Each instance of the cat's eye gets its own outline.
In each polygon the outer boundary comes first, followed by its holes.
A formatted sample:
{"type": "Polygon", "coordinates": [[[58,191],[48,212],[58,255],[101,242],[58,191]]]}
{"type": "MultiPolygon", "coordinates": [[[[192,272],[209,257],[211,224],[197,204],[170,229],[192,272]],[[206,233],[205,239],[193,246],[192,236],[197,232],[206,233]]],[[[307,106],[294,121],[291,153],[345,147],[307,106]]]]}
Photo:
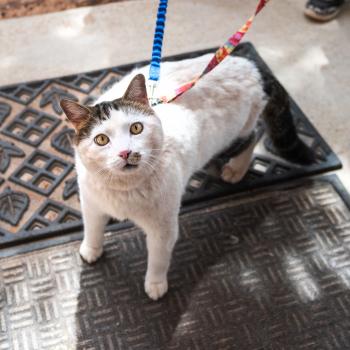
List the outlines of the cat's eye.
{"type": "Polygon", "coordinates": [[[139,122],[135,122],[137,123],[133,123],[130,127],[130,133],[134,135],[136,135],[140,134],[143,130],[143,124],[139,122]]]}
{"type": "Polygon", "coordinates": [[[95,143],[100,146],[104,146],[109,143],[109,137],[104,134],[101,134],[97,135],[94,139],[95,143]]]}

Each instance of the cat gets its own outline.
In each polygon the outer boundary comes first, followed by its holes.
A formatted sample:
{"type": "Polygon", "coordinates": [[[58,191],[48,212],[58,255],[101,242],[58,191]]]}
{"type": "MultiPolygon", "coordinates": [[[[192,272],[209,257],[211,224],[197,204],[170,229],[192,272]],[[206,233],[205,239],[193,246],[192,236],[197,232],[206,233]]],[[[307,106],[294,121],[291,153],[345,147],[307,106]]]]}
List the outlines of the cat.
{"type": "MultiPolygon", "coordinates": [[[[236,140],[250,140],[246,148],[223,166],[221,176],[224,181],[235,183],[243,178],[249,167],[254,147],[254,130],[259,117],[263,116],[268,125],[273,143],[285,156],[302,163],[312,162],[312,153],[298,137],[290,115],[287,95],[281,86],[258,63],[239,56],[239,49],[237,55],[228,57],[214,70],[200,80],[194,88],[171,103],[151,106],[147,97],[145,78],[149,68],[144,67],[132,72],[105,92],[92,106],[87,106],[65,99],[61,101],[61,106],[75,130],[75,159],[84,225],[84,238],[80,248],[80,254],[87,263],[94,263],[103,253],[103,238],[104,226],[111,217],[120,220],[130,219],[145,232],[148,255],[147,270],[145,278],[145,291],[151,299],[156,300],[163,296],[168,290],[167,274],[173,249],[178,237],[178,217],[182,196],[192,174],[202,168],[211,158],[227,148],[236,140]]],[[[199,57],[175,62],[162,63],[162,73],[157,90],[158,95],[166,95],[182,84],[199,75],[212,56],[207,54],[199,57]]]]}

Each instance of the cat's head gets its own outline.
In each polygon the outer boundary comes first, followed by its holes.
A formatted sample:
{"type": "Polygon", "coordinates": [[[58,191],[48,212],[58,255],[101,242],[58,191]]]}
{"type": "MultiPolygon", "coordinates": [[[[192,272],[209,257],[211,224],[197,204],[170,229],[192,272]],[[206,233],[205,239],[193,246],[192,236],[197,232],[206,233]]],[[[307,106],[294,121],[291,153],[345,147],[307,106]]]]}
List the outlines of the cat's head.
{"type": "Polygon", "coordinates": [[[66,99],[61,101],[61,107],[72,124],[75,130],[75,148],[84,165],[88,170],[106,177],[115,176],[121,177],[151,172],[155,168],[163,141],[163,133],[161,123],[150,106],[148,101],[144,75],[140,74],[134,77],[123,97],[112,101],[104,102],[91,106],[85,106],[66,99]]]}

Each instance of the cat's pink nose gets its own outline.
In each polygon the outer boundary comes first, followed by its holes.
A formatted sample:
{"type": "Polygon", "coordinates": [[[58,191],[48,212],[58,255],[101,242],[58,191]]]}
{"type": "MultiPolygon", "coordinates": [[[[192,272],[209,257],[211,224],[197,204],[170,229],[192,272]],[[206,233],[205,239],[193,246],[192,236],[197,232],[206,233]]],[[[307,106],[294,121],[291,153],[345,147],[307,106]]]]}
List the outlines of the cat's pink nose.
{"type": "Polygon", "coordinates": [[[122,159],[127,160],[131,152],[132,151],[126,150],[122,151],[119,153],[119,155],[122,159]]]}

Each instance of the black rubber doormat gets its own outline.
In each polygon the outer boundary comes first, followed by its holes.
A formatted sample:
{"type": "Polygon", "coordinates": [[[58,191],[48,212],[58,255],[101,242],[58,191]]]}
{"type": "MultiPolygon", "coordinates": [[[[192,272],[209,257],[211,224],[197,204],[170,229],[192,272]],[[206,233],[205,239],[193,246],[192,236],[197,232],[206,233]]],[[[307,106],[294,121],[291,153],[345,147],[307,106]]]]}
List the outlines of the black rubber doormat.
{"type": "Polygon", "coordinates": [[[136,228],[106,234],[105,255],[93,266],[82,262],[78,253],[79,241],[0,260],[1,295],[0,304],[0,349],[51,350],[55,349],[134,350],[188,350],[259,350],[263,349],[294,350],[350,350],[350,220],[349,199],[345,203],[337,184],[322,179],[281,190],[275,189],[253,197],[246,195],[238,199],[229,198],[212,200],[205,209],[196,208],[180,217],[180,239],[175,248],[169,275],[170,288],[168,294],[157,302],[150,301],[142,289],[146,264],[146,248],[143,234],[136,228]]]}
{"type": "MultiPolygon", "coordinates": [[[[75,171],[73,169],[73,151],[70,141],[74,131],[68,127],[58,101],[64,97],[78,100],[85,103],[92,101],[110,86],[133,68],[146,62],[77,75],[0,88],[0,247],[16,244],[24,241],[60,235],[81,229],[82,225],[75,171]]],[[[184,199],[184,205],[224,195],[292,179],[337,169],[341,166],[339,160],[298,107],[292,100],[293,115],[300,135],[318,154],[317,163],[304,167],[289,163],[267,151],[264,145],[265,137],[263,124],[259,128],[260,139],[250,170],[245,178],[238,185],[230,185],[220,180],[218,168],[234,149],[229,150],[209,164],[204,170],[194,175],[189,183],[184,199]]],[[[259,56],[251,44],[244,44],[247,57],[259,56]]],[[[214,50],[208,50],[168,58],[177,59],[193,57],[214,50]]]]}

